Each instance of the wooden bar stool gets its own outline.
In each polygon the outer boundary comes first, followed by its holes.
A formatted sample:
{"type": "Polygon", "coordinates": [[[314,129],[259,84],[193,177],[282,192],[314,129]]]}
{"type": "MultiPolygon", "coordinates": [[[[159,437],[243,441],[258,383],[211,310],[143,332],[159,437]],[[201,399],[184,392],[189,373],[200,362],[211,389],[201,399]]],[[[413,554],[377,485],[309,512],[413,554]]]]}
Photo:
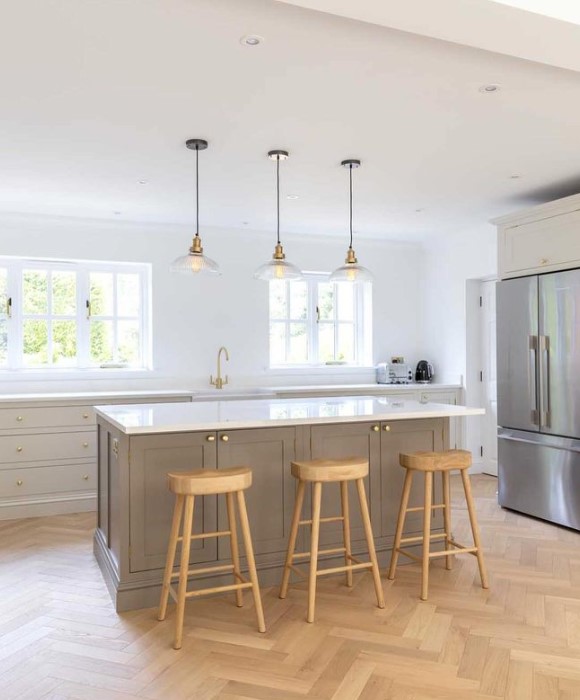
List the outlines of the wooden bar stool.
{"type": "Polygon", "coordinates": [[[489,586],[483,556],[473,497],[468,470],[472,463],[471,452],[463,450],[450,450],[442,452],[417,452],[399,455],[400,465],[406,469],[405,479],[388,575],[389,580],[394,580],[399,553],[422,563],[421,600],[428,600],[429,564],[431,558],[446,556],[446,569],[451,569],[453,555],[460,553],[468,553],[477,557],[482,586],[485,590],[489,586]],[[449,471],[460,470],[474,542],[473,547],[466,547],[454,541],[451,535],[451,511],[449,471]],[[408,504],[413,478],[415,472],[423,472],[425,476],[424,506],[408,508],[408,504]],[[422,536],[402,538],[406,513],[424,511],[422,536]],[[442,474],[443,496],[443,503],[434,505],[432,501],[433,483],[433,475],[436,471],[442,474]],[[443,509],[444,517],[444,534],[431,534],[431,523],[433,509],[443,509]],[[419,543],[423,544],[422,558],[401,548],[402,544],[419,543]],[[436,539],[445,539],[445,550],[436,552],[430,552],[430,542],[436,539]]]}
{"type": "Polygon", "coordinates": [[[169,594],[176,603],[177,609],[174,648],[181,649],[185,604],[186,598],[226,591],[235,591],[237,606],[243,605],[242,590],[251,587],[254,598],[259,632],[265,632],[265,625],[244,493],[252,485],[252,472],[247,466],[219,470],[200,470],[167,474],[168,486],[176,498],[158,616],[159,621],[165,620],[169,594]],[[198,534],[192,534],[195,496],[226,494],[229,530],[198,534]],[[232,564],[189,570],[189,562],[191,541],[204,538],[230,536],[232,557],[232,564]],[[232,571],[235,584],[187,591],[188,576],[222,572],[232,571]],[[241,575],[234,502],[234,494],[236,495],[249,572],[250,582],[241,575]],[[173,573],[177,543],[181,543],[180,573],[173,573]],[[178,579],[177,593],[171,584],[173,579],[178,579]],[[183,524],[181,537],[179,531],[183,514],[183,524]]]}
{"type": "Polygon", "coordinates": [[[346,585],[352,587],[352,571],[363,569],[372,569],[378,608],[385,608],[381,582],[365,491],[364,478],[369,472],[369,462],[358,457],[339,460],[329,460],[323,459],[301,462],[292,462],[291,467],[292,474],[298,481],[297,492],[285,564],[279,597],[286,598],[290,574],[291,570],[306,578],[305,574],[293,564],[295,558],[310,558],[307,622],[314,622],[316,582],[318,576],[346,572],[346,585]],[[364,526],[370,562],[361,562],[351,554],[350,525],[348,495],[348,481],[356,481],[361,513],[364,526]],[[340,483],[342,515],[321,518],[322,483],[340,483]],[[344,547],[319,550],[319,539],[320,523],[342,521],[344,547]],[[302,525],[311,525],[311,543],[310,552],[295,553],[295,549],[298,529],[302,525]],[[318,557],[322,554],[339,554],[344,553],[345,565],[318,570],[318,557]],[[313,484],[312,499],[312,520],[300,520],[304,497],[305,485],[308,481],[313,484]]]}

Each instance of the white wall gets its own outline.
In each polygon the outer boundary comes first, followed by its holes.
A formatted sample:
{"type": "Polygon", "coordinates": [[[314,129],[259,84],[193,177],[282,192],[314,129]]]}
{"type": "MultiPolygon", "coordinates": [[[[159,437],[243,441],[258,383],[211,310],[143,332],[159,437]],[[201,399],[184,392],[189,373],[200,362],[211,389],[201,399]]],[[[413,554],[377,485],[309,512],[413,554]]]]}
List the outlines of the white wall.
{"type": "MultiPolygon", "coordinates": [[[[465,387],[465,402],[469,405],[480,405],[478,378],[474,373],[473,364],[467,361],[467,340],[468,314],[473,314],[475,309],[473,292],[468,297],[468,290],[473,288],[470,280],[494,277],[497,273],[497,236],[495,226],[488,224],[474,231],[449,235],[425,246],[423,284],[424,314],[424,341],[429,350],[429,356],[435,367],[436,381],[462,382],[465,387]]],[[[478,417],[464,420],[464,445],[473,452],[477,472],[481,421],[478,417]]]]}
{"type": "MultiPolygon", "coordinates": [[[[267,285],[252,278],[253,270],[272,255],[274,235],[242,230],[207,229],[202,235],[206,254],[220,262],[222,277],[186,277],[169,273],[169,264],[177,255],[184,254],[191,242],[192,228],[179,226],[147,225],[67,219],[14,216],[0,218],[0,255],[119,261],[151,262],[153,266],[153,349],[154,371],[147,375],[137,374],[131,379],[93,378],[84,377],[63,380],[61,376],[48,379],[29,374],[0,376],[0,392],[103,389],[207,387],[210,373],[215,373],[216,351],[221,344],[229,348],[231,361],[227,367],[232,386],[266,384],[359,382],[374,381],[372,370],[323,369],[316,375],[275,374],[268,369],[267,285]]],[[[359,239],[355,244],[359,259],[375,273],[376,280],[373,286],[373,358],[375,362],[400,354],[413,363],[427,354],[430,343],[422,344],[422,247],[416,244],[386,243],[359,239]]],[[[305,270],[329,271],[341,264],[345,254],[346,240],[313,237],[284,236],[287,257],[305,270]]]]}

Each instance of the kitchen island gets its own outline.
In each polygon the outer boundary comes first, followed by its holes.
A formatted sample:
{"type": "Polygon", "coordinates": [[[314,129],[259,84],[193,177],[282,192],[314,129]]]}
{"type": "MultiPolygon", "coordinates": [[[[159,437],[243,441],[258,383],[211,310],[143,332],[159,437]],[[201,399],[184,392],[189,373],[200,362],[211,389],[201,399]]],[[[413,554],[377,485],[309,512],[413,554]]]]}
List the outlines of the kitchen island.
{"type": "MultiPolygon", "coordinates": [[[[199,469],[221,469],[239,465],[252,467],[253,485],[246,495],[258,570],[262,586],[279,582],[294,503],[295,484],[289,468],[292,460],[364,456],[370,463],[367,490],[376,545],[382,566],[392,544],[404,472],[398,465],[399,451],[440,450],[449,447],[449,419],[484,414],[483,409],[370,396],[328,398],[235,400],[173,404],[100,406],[96,408],[98,427],[98,521],[93,548],[118,611],[154,606],[158,602],[174,501],[166,486],[166,472],[199,469]]],[[[197,533],[227,529],[225,504],[212,495],[196,501],[194,528],[197,533]]],[[[191,566],[203,568],[212,562],[228,562],[230,555],[228,537],[194,540],[191,552],[191,566]]],[[[340,545],[342,533],[341,523],[330,523],[321,530],[320,545],[332,547],[340,545]]],[[[353,553],[365,552],[363,524],[353,507],[352,520],[353,553]]],[[[326,489],[322,515],[338,515],[340,504],[339,490],[326,489]]],[[[420,532],[422,515],[416,511],[407,517],[407,533],[420,532]]],[[[421,483],[416,479],[409,506],[422,504],[421,483]]],[[[215,576],[203,584],[222,585],[227,579],[215,576]]],[[[440,484],[436,485],[435,498],[440,500],[440,484]]]]}

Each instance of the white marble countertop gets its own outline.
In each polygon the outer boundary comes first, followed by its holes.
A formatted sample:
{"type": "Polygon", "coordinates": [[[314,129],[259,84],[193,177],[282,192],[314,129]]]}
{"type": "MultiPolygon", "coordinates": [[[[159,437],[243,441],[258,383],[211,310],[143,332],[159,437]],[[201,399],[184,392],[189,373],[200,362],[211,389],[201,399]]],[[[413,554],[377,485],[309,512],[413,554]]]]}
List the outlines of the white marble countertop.
{"type": "Polygon", "coordinates": [[[239,400],[216,401],[170,404],[147,404],[96,406],[97,414],[126,434],[133,435],[244,428],[252,428],[323,423],[406,420],[410,419],[471,416],[485,414],[485,409],[371,396],[352,396],[346,397],[239,400]]]}
{"type": "Polygon", "coordinates": [[[294,393],[323,392],[326,394],[342,394],[345,392],[355,392],[359,393],[363,391],[372,393],[391,392],[414,392],[419,391],[423,392],[436,390],[439,391],[445,390],[454,391],[461,389],[461,385],[457,384],[420,383],[400,384],[380,384],[375,382],[364,384],[338,384],[316,385],[291,385],[267,387],[268,390],[279,395],[290,395],[294,393]]]}
{"type": "Polygon", "coordinates": [[[129,399],[140,398],[187,397],[191,397],[193,392],[188,390],[173,390],[139,390],[117,391],[95,391],[73,392],[30,393],[8,394],[0,394],[0,406],[4,403],[9,404],[13,403],[40,402],[60,402],[67,401],[92,403],[100,401],[129,399]]]}

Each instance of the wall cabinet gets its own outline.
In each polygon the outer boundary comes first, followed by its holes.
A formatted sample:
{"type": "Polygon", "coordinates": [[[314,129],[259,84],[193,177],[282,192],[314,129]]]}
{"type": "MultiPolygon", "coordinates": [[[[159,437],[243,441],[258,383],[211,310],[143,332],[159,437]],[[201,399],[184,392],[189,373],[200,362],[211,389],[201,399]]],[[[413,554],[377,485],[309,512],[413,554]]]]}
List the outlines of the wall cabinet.
{"type": "Polygon", "coordinates": [[[580,194],[494,220],[498,227],[498,263],[500,279],[580,267],[580,194]]]}

